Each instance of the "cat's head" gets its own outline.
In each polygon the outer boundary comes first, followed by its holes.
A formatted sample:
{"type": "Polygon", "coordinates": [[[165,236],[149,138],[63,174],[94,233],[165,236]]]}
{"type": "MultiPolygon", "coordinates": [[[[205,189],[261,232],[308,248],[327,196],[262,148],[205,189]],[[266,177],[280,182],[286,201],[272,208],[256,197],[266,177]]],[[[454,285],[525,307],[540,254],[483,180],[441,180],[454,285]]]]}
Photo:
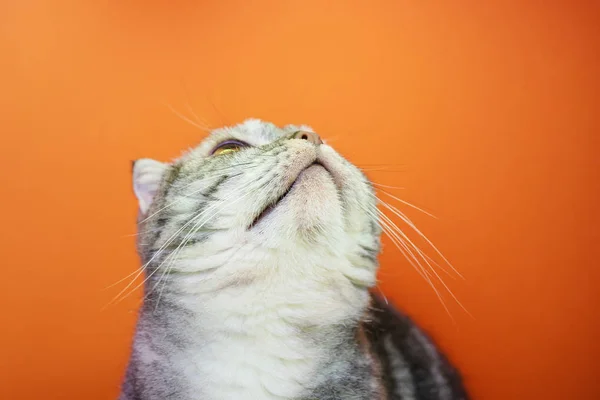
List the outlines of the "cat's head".
{"type": "Polygon", "coordinates": [[[374,285],[380,241],[380,230],[377,218],[376,199],[370,183],[360,170],[343,158],[307,126],[286,126],[282,128],[257,120],[248,120],[239,125],[215,130],[198,146],[170,164],[142,158],[135,162],[133,168],[134,190],[139,201],[138,248],[149,278],[147,282],[159,286],[161,279],[186,279],[188,289],[204,293],[256,282],[290,281],[306,279],[350,286],[365,290],[374,285]]]}

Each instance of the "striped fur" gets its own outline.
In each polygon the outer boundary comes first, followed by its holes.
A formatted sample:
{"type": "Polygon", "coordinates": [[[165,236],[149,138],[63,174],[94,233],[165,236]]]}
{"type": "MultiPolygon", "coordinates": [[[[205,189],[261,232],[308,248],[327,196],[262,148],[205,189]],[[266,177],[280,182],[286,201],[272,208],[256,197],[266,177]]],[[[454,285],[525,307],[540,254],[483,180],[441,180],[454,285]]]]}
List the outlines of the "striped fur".
{"type": "Polygon", "coordinates": [[[122,389],[120,400],[251,400],[452,400],[467,399],[458,375],[425,334],[408,319],[369,294],[375,284],[381,231],[376,211],[376,199],[371,184],[361,171],[335,152],[330,146],[292,138],[293,133],[310,127],[287,126],[282,128],[253,119],[233,127],[216,130],[201,144],[170,164],[145,159],[136,161],[133,167],[134,190],[140,205],[138,248],[146,278],[144,292],[130,359],[122,389]],[[212,157],[211,149],[226,140],[235,139],[249,144],[237,153],[212,157]]]}
{"type": "Polygon", "coordinates": [[[383,302],[380,298],[374,296],[369,321],[365,323],[365,328],[377,359],[381,361],[383,382],[390,399],[397,400],[467,400],[468,396],[463,386],[461,377],[457,370],[452,366],[444,355],[438,351],[429,336],[416,326],[411,319],[400,313],[390,305],[383,302]]]}

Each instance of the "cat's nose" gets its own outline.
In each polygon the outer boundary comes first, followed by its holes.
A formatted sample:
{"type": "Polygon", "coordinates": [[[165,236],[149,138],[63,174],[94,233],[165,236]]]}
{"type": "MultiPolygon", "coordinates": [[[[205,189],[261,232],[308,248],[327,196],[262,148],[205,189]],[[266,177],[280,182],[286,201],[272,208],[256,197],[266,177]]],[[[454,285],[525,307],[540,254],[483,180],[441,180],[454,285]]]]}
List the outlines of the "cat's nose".
{"type": "Polygon", "coordinates": [[[322,141],[319,135],[313,132],[305,131],[297,131],[290,137],[293,139],[299,139],[306,140],[314,144],[314,145],[318,145],[322,144],[322,141]]]}

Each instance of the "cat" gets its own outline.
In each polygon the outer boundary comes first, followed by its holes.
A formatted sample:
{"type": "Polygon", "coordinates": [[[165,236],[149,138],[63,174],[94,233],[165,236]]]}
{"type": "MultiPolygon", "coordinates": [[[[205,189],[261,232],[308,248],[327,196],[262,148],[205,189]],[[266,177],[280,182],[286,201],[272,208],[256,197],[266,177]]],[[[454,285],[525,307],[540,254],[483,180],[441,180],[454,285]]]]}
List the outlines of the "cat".
{"type": "Polygon", "coordinates": [[[373,186],[364,174],[323,141],[310,127],[289,125],[281,128],[254,118],[234,126],[214,130],[201,144],[170,164],[147,159],[136,160],[133,166],[133,184],[139,207],[137,247],[145,274],[144,295],[134,336],[131,354],[119,400],[248,400],[467,400],[460,375],[422,330],[371,291],[375,285],[381,232],[373,186]]]}

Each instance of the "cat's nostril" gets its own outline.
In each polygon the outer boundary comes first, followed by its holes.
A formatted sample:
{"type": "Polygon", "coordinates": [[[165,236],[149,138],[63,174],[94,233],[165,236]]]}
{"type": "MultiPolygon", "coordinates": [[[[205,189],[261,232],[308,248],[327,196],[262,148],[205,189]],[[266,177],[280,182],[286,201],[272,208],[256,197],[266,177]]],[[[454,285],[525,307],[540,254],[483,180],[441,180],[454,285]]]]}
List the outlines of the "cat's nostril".
{"type": "Polygon", "coordinates": [[[314,145],[318,145],[322,144],[322,140],[320,139],[319,135],[313,132],[305,131],[297,131],[290,137],[293,139],[297,139],[306,140],[314,144],[314,145]]]}

